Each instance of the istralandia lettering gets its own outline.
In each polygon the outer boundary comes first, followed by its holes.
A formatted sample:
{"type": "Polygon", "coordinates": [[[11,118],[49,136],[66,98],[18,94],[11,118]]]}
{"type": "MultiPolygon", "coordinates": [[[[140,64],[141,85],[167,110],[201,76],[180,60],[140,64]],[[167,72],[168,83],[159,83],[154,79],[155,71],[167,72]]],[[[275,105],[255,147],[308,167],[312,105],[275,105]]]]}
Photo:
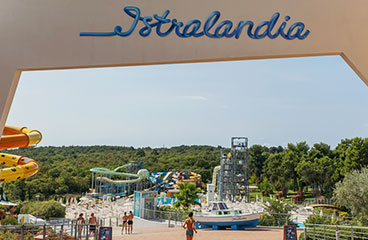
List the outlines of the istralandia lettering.
{"type": "Polygon", "coordinates": [[[113,36],[128,37],[134,32],[139,22],[143,24],[139,31],[140,36],[147,37],[155,31],[158,36],[165,37],[171,34],[175,34],[181,38],[199,37],[206,36],[210,38],[234,38],[239,39],[244,31],[252,39],[259,39],[268,38],[273,39],[281,37],[287,40],[292,40],[296,39],[303,40],[309,36],[310,30],[306,28],[305,24],[301,22],[296,22],[290,25],[291,16],[285,16],[282,21],[279,12],[274,13],[270,19],[257,24],[250,20],[241,21],[237,23],[227,20],[220,21],[221,13],[218,11],[213,11],[203,23],[197,19],[191,20],[186,24],[174,18],[169,18],[170,11],[168,9],[161,15],[154,14],[153,17],[149,16],[143,17],[139,8],[132,6],[128,6],[124,8],[124,12],[134,20],[129,27],[124,30],[120,25],[115,26],[112,32],[81,32],[79,36],[102,37],[109,37],[113,36]]]}

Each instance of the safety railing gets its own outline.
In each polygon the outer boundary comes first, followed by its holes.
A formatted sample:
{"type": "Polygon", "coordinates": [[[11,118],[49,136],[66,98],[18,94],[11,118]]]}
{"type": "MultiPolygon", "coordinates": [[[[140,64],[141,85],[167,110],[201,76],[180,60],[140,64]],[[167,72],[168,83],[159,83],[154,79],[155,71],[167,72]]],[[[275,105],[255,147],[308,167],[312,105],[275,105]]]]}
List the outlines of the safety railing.
{"type": "Polygon", "coordinates": [[[306,224],[306,227],[304,231],[305,239],[314,240],[326,240],[330,239],[343,240],[368,240],[368,227],[349,226],[339,225],[333,225],[311,224],[306,224]]]}
{"type": "Polygon", "coordinates": [[[302,205],[306,206],[314,204],[333,204],[335,203],[334,200],[333,200],[329,198],[321,199],[319,199],[315,198],[317,199],[313,199],[305,200],[303,201],[302,205]]]}
{"type": "Polygon", "coordinates": [[[158,222],[165,223],[169,226],[167,227],[172,227],[175,225],[179,225],[184,223],[185,219],[189,218],[188,217],[189,212],[183,211],[166,211],[147,209],[142,209],[142,213],[141,218],[148,220],[158,222]]]}
{"type": "Polygon", "coordinates": [[[56,223],[33,224],[17,225],[6,225],[0,226],[0,234],[7,234],[15,237],[14,239],[26,240],[31,239],[38,239],[42,240],[51,239],[57,239],[61,240],[66,239],[71,239],[78,240],[76,239],[94,240],[98,240],[99,229],[99,225],[95,226],[86,224],[78,224],[74,221],[69,221],[60,224],[56,223]]]}

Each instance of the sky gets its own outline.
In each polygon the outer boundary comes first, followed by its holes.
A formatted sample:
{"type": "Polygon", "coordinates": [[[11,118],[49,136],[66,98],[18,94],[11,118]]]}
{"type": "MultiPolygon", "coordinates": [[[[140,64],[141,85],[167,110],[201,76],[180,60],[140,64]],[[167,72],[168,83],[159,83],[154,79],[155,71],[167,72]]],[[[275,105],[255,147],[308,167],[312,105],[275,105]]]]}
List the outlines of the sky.
{"type": "Polygon", "coordinates": [[[270,146],[285,146],[289,143],[305,141],[309,144],[323,142],[335,147],[343,138],[368,137],[368,88],[344,61],[340,56],[317,57],[201,63],[91,69],[40,71],[23,72],[15,96],[8,118],[7,125],[24,126],[42,131],[43,138],[39,146],[108,145],[143,147],[168,147],[182,145],[208,145],[229,147],[231,136],[245,136],[249,138],[249,145],[260,144],[270,146]]]}

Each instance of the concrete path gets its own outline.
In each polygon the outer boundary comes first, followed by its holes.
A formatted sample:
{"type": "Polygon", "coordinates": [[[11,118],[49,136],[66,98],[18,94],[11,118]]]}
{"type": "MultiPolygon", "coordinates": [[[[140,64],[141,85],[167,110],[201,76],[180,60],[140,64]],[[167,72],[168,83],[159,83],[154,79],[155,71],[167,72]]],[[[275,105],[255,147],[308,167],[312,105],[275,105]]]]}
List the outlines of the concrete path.
{"type": "MultiPolygon", "coordinates": [[[[134,221],[134,225],[133,234],[129,235],[121,235],[121,229],[115,227],[113,230],[113,240],[159,240],[185,240],[185,231],[180,226],[176,226],[173,228],[168,228],[167,223],[158,223],[135,218],[134,221]]],[[[254,228],[256,229],[251,229],[239,231],[223,230],[219,231],[205,230],[199,230],[198,233],[194,235],[194,240],[264,240],[279,240],[283,238],[283,229],[258,228],[254,228]]]]}

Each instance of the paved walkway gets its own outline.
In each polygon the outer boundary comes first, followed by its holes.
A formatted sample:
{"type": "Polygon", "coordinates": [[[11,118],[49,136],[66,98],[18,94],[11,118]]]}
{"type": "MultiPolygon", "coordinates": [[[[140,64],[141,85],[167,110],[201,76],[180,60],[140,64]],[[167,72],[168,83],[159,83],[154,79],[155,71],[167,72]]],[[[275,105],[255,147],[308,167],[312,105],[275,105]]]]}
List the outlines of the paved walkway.
{"type": "MultiPolygon", "coordinates": [[[[185,240],[185,231],[180,226],[176,226],[173,228],[168,228],[167,223],[157,223],[139,219],[135,218],[134,221],[134,225],[133,234],[129,235],[121,235],[121,228],[113,228],[113,240],[147,240],[185,240]]],[[[256,229],[251,229],[239,231],[233,231],[229,230],[223,231],[201,230],[200,229],[193,239],[198,240],[227,240],[225,239],[234,240],[279,240],[283,238],[283,229],[255,228],[256,229]]]]}

